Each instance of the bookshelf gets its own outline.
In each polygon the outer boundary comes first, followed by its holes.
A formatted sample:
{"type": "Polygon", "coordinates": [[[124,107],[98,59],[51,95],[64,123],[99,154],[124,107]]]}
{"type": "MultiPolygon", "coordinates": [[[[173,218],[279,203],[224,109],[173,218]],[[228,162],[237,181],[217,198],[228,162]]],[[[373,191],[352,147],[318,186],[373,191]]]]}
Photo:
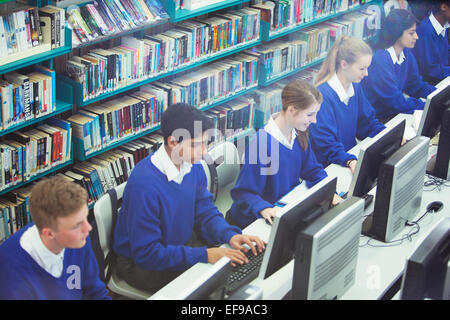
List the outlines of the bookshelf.
{"type": "Polygon", "coordinates": [[[349,13],[365,8],[371,5],[382,5],[383,1],[381,0],[370,0],[363,4],[357,5],[347,10],[338,12],[320,17],[306,23],[302,23],[295,25],[286,27],[280,30],[276,31],[271,31],[269,23],[262,21],[261,24],[261,39],[267,42],[289,34],[320,23],[331,19],[336,18],[349,13]]]}
{"type": "Polygon", "coordinates": [[[170,17],[170,22],[179,22],[188,19],[192,18],[208,13],[222,9],[227,8],[245,3],[251,0],[241,0],[221,1],[215,4],[212,4],[195,10],[177,9],[175,7],[175,0],[161,0],[161,2],[165,7],[170,17]]]}

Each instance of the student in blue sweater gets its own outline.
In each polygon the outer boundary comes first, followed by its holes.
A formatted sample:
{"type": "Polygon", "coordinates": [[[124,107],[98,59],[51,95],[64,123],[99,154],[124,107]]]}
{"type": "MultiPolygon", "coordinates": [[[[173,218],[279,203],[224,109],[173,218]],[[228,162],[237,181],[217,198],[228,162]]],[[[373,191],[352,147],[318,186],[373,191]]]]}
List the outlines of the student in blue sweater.
{"type": "Polygon", "coordinates": [[[99,277],[99,270],[96,258],[91,248],[88,234],[92,228],[88,222],[87,192],[80,186],[55,175],[51,178],[42,180],[35,185],[32,190],[29,204],[31,217],[34,222],[22,228],[5,241],[0,247],[0,299],[13,299],[28,300],[32,299],[49,300],[62,299],[66,300],[93,299],[110,299],[104,284],[99,277]]]}
{"type": "Polygon", "coordinates": [[[119,213],[114,233],[114,250],[117,255],[117,270],[119,275],[132,286],[154,292],[162,287],[193,265],[199,262],[214,263],[224,256],[230,257],[232,264],[242,264],[249,261],[242,251],[246,251],[242,245],[247,244],[255,254],[264,247],[264,243],[256,236],[242,235],[239,228],[229,225],[213,203],[212,195],[207,189],[207,180],[202,165],[198,162],[205,155],[208,133],[213,126],[211,119],[195,107],[180,103],[169,106],[162,116],[161,128],[165,143],[153,154],[140,161],[133,170],[127,182],[123,197],[123,203],[119,213]],[[231,248],[214,247],[225,243],[229,244],[231,248]]]}
{"type": "MultiPolygon", "coordinates": [[[[282,112],[272,115],[266,126],[258,131],[249,144],[245,153],[245,161],[235,186],[231,191],[231,195],[234,202],[230,210],[228,219],[233,224],[244,227],[259,218],[263,218],[271,224],[278,208],[274,204],[304,179],[309,188],[327,176],[323,168],[317,161],[308,141],[308,126],[316,121],[316,116],[322,101],[321,93],[313,86],[305,81],[297,80],[288,84],[282,91],[282,103],[283,107],[282,112]]],[[[336,196],[333,202],[336,204],[340,198],[336,196]]]]}
{"type": "Polygon", "coordinates": [[[372,49],[363,41],[356,38],[344,36],[337,39],[330,51],[319,72],[316,79],[316,85],[323,97],[322,107],[317,115],[317,123],[311,126],[311,144],[318,160],[325,166],[332,163],[349,167],[353,174],[356,167],[356,157],[347,152],[357,144],[356,139],[362,140],[368,137],[373,137],[386,127],[375,118],[375,111],[367,99],[360,83],[363,78],[367,76],[367,71],[372,59],[372,49]]]}
{"type": "Polygon", "coordinates": [[[368,77],[365,78],[362,83],[367,98],[375,109],[377,117],[383,122],[386,122],[399,113],[406,113],[410,114],[417,110],[423,110],[425,103],[419,98],[426,98],[429,94],[435,90],[435,87],[423,81],[419,73],[416,60],[411,50],[415,45],[418,38],[416,31],[416,18],[408,10],[393,9],[384,21],[380,34],[380,39],[377,45],[378,50],[375,52],[372,63],[369,68],[368,77]],[[404,97],[405,92],[409,97],[404,97]]]}
{"type": "Polygon", "coordinates": [[[426,81],[435,84],[450,75],[449,56],[449,46],[447,36],[447,30],[450,26],[450,1],[446,0],[436,0],[434,4],[432,12],[429,16],[421,21],[417,28],[418,39],[413,50],[420,72],[426,81]]]}

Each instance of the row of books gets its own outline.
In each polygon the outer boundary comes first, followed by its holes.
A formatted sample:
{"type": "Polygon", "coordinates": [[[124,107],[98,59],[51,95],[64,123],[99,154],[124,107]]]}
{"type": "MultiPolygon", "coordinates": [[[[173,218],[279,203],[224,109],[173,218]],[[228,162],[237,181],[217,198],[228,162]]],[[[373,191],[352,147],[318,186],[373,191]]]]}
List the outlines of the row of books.
{"type": "Polygon", "coordinates": [[[5,129],[32,119],[41,117],[53,112],[56,108],[55,97],[55,71],[41,66],[34,66],[32,72],[24,74],[15,71],[8,73],[3,76],[4,80],[0,80],[0,101],[1,105],[0,120],[0,129],[5,129]]]}
{"type": "Polygon", "coordinates": [[[130,36],[121,37],[121,45],[108,49],[94,49],[82,56],[74,56],[66,62],[65,72],[69,77],[83,85],[83,99],[89,99],[141,80],[164,73],[170,72],[189,63],[193,63],[227,49],[259,38],[259,28],[260,24],[258,11],[248,8],[231,11],[205,19],[184,21],[176,25],[173,29],[154,35],[147,35],[140,39],[130,36]]]}
{"type": "Polygon", "coordinates": [[[26,225],[31,222],[29,207],[29,201],[32,185],[29,185],[25,187],[19,188],[0,197],[0,244],[10,236],[26,225]]]}
{"type": "Polygon", "coordinates": [[[21,53],[43,44],[49,44],[51,50],[65,45],[65,9],[50,5],[40,8],[32,7],[21,7],[14,9],[11,13],[0,16],[0,58],[8,57],[17,53],[21,53]]]}
{"type": "Polygon", "coordinates": [[[195,71],[184,74],[166,82],[154,82],[153,84],[168,92],[169,96],[169,104],[183,102],[201,108],[213,103],[219,99],[224,98],[237,93],[240,91],[255,87],[258,83],[258,57],[250,54],[241,53],[232,57],[201,67],[195,71]]]}
{"type": "Polygon", "coordinates": [[[320,66],[316,66],[314,67],[305,69],[289,77],[283,79],[269,86],[257,90],[250,95],[255,101],[254,120],[254,127],[257,129],[263,128],[267,123],[271,115],[282,110],[282,91],[285,86],[292,81],[300,79],[300,80],[304,80],[312,84],[314,83],[317,74],[320,66]]]}
{"type": "Polygon", "coordinates": [[[92,158],[87,161],[73,165],[69,171],[57,174],[69,180],[79,184],[87,190],[89,197],[89,204],[95,203],[99,199],[109,190],[127,181],[132,171],[136,164],[150,154],[157,150],[163,142],[162,137],[157,134],[146,136],[132,142],[129,142],[119,147],[92,158]]]}
{"type": "Polygon", "coordinates": [[[96,39],[102,36],[107,36],[124,31],[130,30],[159,20],[169,18],[165,10],[158,0],[97,0],[92,3],[89,3],[84,6],[71,8],[67,10],[68,21],[72,28],[73,32],[73,44],[85,43],[96,39]]]}
{"type": "Polygon", "coordinates": [[[213,139],[212,138],[213,145],[220,143],[248,129],[253,128],[254,100],[250,98],[239,97],[229,102],[206,111],[207,116],[213,120],[216,132],[213,139]]]}
{"type": "Polygon", "coordinates": [[[162,113],[167,106],[168,94],[164,91],[149,85],[147,86],[142,86],[139,91],[134,92],[122,97],[92,105],[87,106],[82,109],[67,119],[72,125],[74,132],[74,137],[79,140],[86,155],[101,149],[124,138],[149,129],[160,123],[162,113]]]}
{"type": "Polygon", "coordinates": [[[261,11],[262,20],[270,25],[270,32],[276,32],[286,28],[293,27],[300,24],[309,22],[335,13],[344,11],[359,4],[360,1],[350,0],[275,0],[273,1],[262,1],[252,5],[252,7],[261,11]]]}
{"type": "Polygon", "coordinates": [[[268,80],[290,71],[300,68],[317,59],[323,58],[331,46],[338,37],[345,35],[356,37],[362,39],[367,39],[373,36],[376,30],[363,27],[368,25],[368,20],[373,18],[373,14],[369,14],[364,12],[354,12],[341,17],[324,22],[315,26],[304,29],[279,40],[276,40],[251,49],[259,55],[260,64],[264,69],[265,78],[268,80]]]}
{"type": "Polygon", "coordinates": [[[4,57],[37,46],[42,43],[43,39],[39,21],[39,13],[37,7],[32,7],[30,8],[23,8],[0,17],[0,57],[4,57]]]}
{"type": "Polygon", "coordinates": [[[27,181],[32,177],[44,172],[71,159],[71,136],[72,132],[69,122],[62,120],[54,118],[45,121],[45,123],[27,131],[16,131],[7,135],[5,139],[0,143],[0,191],[20,183],[27,181]]]}

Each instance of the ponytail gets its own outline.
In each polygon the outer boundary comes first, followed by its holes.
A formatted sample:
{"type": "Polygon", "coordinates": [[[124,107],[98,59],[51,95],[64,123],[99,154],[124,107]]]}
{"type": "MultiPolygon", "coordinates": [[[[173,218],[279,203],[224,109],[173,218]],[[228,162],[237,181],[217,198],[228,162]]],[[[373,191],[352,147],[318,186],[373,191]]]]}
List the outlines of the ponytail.
{"type": "Polygon", "coordinates": [[[362,40],[357,38],[346,36],[340,36],[336,41],[328,53],[328,54],[320,69],[316,78],[315,85],[316,87],[326,82],[331,79],[334,74],[338,71],[339,67],[340,61],[344,60],[349,64],[353,64],[360,56],[365,55],[372,55],[372,50],[369,45],[362,40]]]}

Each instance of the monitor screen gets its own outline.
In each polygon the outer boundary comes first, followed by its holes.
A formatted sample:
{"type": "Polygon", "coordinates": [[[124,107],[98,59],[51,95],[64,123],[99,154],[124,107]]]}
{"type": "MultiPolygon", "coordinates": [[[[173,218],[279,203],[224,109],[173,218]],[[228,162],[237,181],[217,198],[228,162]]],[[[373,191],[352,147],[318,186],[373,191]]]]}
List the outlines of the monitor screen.
{"type": "Polygon", "coordinates": [[[431,93],[427,98],[424,110],[419,127],[417,134],[419,136],[424,136],[432,138],[437,134],[440,128],[442,117],[444,110],[450,108],[450,77],[446,77],[439,85],[438,89],[431,93]]]}
{"type": "Polygon", "coordinates": [[[402,281],[401,292],[401,300],[407,300],[432,299],[441,300],[448,292],[448,268],[450,257],[450,218],[445,218],[437,224],[431,232],[420,244],[407,261],[402,281]]]}
{"type": "Polygon", "coordinates": [[[291,298],[297,300],[327,300],[340,298],[355,282],[357,261],[364,209],[364,201],[357,197],[350,197],[327,212],[313,222],[306,228],[298,234],[296,242],[294,272],[291,298]]]}
{"type": "Polygon", "coordinates": [[[323,214],[329,209],[336,190],[337,177],[327,177],[305,192],[298,200],[291,203],[282,208],[275,217],[264,256],[261,266],[259,277],[265,279],[283,267],[293,259],[296,237],[298,233],[312,222],[323,214]]]}
{"type": "Polygon", "coordinates": [[[376,186],[380,166],[387,158],[400,148],[402,142],[405,129],[406,121],[400,117],[396,117],[388,122],[385,129],[369,140],[368,144],[362,146],[359,155],[355,172],[353,176],[348,195],[351,196],[363,197],[365,195],[376,186]]]}

